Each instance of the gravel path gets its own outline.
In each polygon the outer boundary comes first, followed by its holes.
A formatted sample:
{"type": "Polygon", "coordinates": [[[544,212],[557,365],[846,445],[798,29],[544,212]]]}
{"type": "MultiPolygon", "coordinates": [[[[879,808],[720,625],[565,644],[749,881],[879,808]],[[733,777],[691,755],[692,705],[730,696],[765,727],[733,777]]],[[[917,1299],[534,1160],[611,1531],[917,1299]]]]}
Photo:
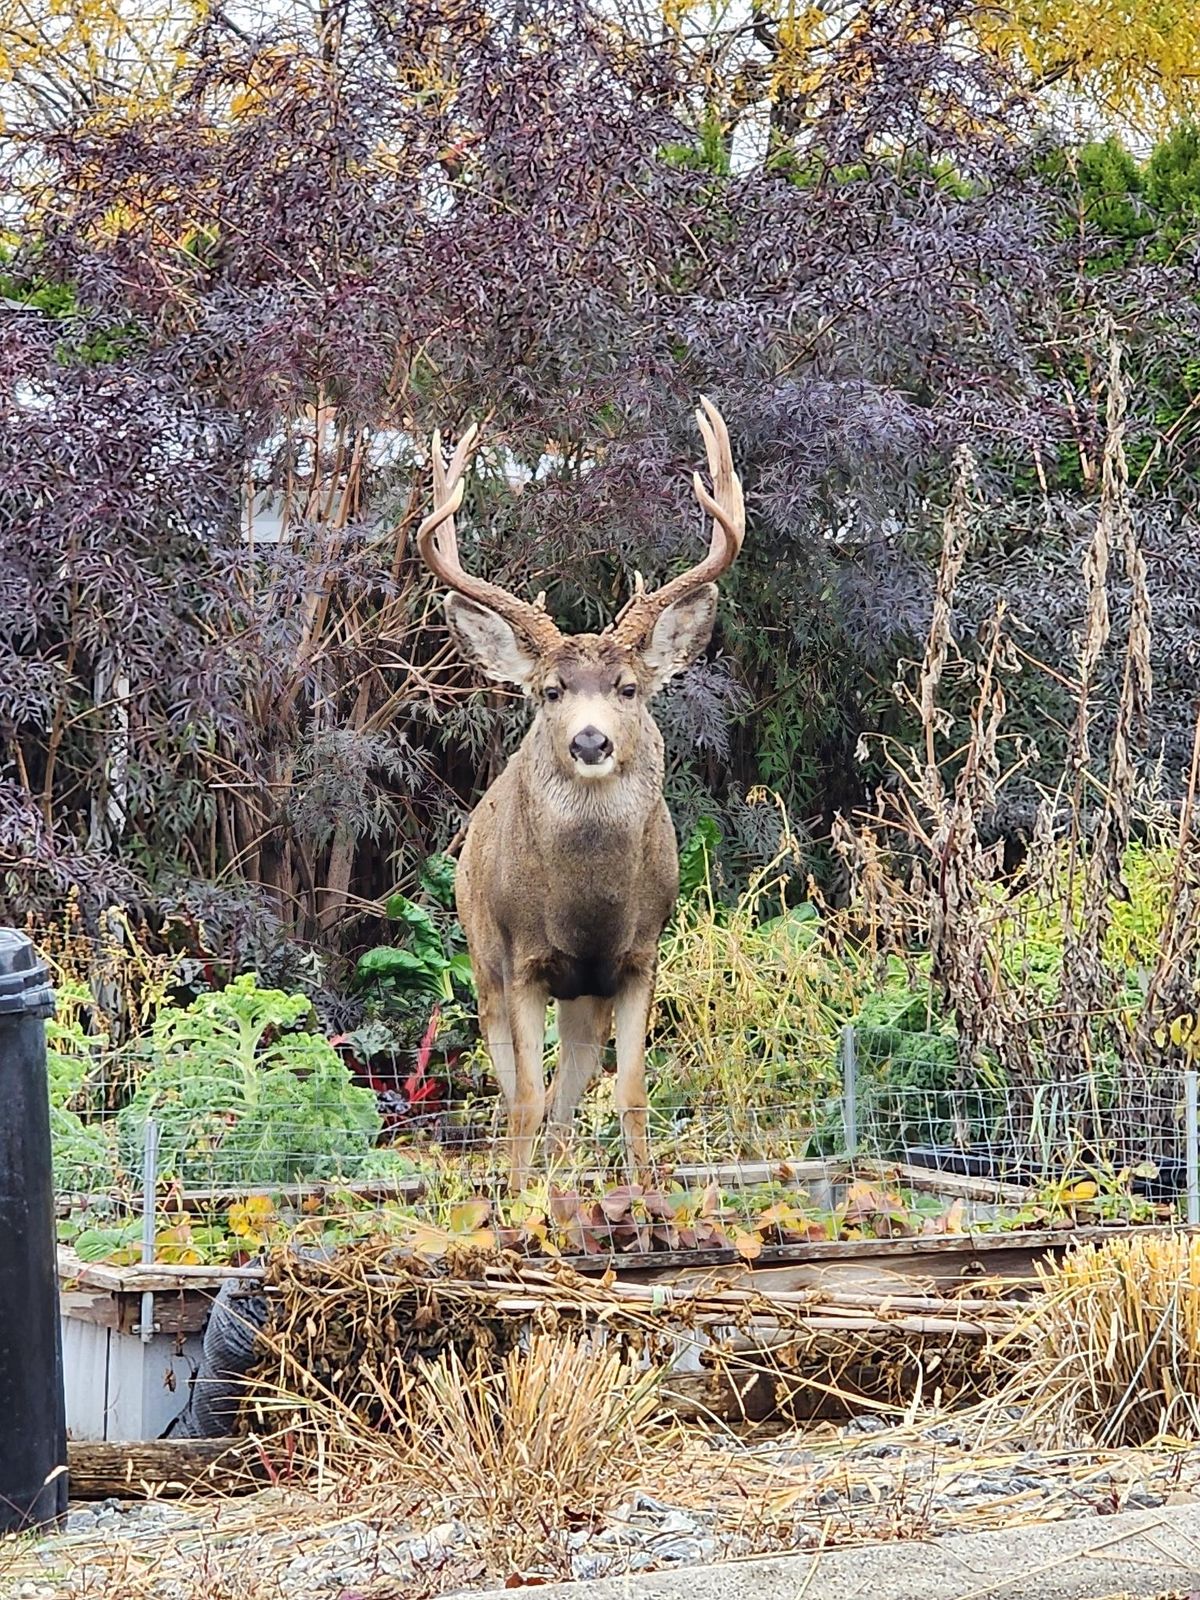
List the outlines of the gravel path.
{"type": "MultiPolygon", "coordinates": [[[[398,1489],[314,1494],[277,1490],[223,1502],[114,1502],[72,1507],[67,1532],[53,1539],[0,1543],[0,1595],[5,1600],[143,1600],[280,1600],[420,1600],[426,1596],[462,1594],[519,1576],[537,1579],[596,1579],[769,1553],[812,1550],[831,1545],[987,1530],[1200,1502],[1200,1451],[1050,1452],[1008,1443],[981,1453],[948,1422],[918,1430],[894,1430],[868,1417],[824,1437],[798,1432],[732,1448],[727,1440],[698,1445],[686,1473],[671,1472],[668,1486],[627,1498],[600,1527],[548,1530],[521,1562],[507,1561],[485,1529],[459,1519],[452,1494],[440,1505],[413,1506],[398,1489]]],[[[649,1464],[646,1481],[659,1483],[649,1464]]]]}

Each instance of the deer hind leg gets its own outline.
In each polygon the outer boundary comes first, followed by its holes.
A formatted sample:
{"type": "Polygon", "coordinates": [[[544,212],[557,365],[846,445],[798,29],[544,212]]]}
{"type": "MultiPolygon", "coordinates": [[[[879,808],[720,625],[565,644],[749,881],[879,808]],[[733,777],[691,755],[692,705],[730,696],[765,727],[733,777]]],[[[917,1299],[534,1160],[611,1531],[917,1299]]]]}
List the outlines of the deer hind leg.
{"type": "Polygon", "coordinates": [[[620,1117],[625,1156],[631,1182],[643,1182],[650,1172],[647,1132],[648,1111],[645,1060],[645,1041],[654,986],[654,968],[631,973],[623,980],[615,998],[616,1082],[615,1098],[620,1117]]]}
{"type": "Polygon", "coordinates": [[[613,1008],[611,1000],[588,997],[558,1002],[559,1062],[551,1090],[548,1129],[548,1152],[552,1159],[564,1156],[569,1144],[571,1128],[577,1107],[590,1082],[599,1070],[603,1050],[611,1036],[613,1008]]]}

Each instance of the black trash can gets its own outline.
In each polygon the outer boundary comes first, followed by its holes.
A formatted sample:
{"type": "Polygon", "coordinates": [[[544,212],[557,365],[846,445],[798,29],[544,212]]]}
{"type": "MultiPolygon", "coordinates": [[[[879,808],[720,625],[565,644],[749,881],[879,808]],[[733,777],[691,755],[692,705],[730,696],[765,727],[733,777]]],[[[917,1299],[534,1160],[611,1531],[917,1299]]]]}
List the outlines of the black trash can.
{"type": "Polygon", "coordinates": [[[57,1279],[53,1182],[44,1019],[54,1012],[54,995],[31,941],[16,930],[0,928],[0,1533],[60,1526],[65,1517],[68,1495],[65,1412],[57,1279]]]}

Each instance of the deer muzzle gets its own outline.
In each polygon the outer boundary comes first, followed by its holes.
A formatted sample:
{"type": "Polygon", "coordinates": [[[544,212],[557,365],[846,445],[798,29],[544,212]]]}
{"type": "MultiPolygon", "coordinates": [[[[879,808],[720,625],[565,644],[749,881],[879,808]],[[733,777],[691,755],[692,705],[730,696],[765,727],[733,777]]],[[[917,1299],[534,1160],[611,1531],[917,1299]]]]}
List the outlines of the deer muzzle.
{"type": "Polygon", "coordinates": [[[588,725],[575,734],[570,742],[569,751],[576,765],[591,775],[601,775],[611,770],[614,746],[610,737],[595,726],[588,725]]]}

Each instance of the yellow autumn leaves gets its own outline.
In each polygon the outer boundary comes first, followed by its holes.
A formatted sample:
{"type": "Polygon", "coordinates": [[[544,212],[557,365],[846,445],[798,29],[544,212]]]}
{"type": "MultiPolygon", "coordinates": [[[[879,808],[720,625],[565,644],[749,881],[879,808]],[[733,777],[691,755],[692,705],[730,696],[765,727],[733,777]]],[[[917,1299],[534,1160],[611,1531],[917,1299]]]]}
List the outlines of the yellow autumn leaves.
{"type": "Polygon", "coordinates": [[[58,125],[82,116],[92,119],[136,116],[168,104],[181,67],[186,63],[186,39],[207,8],[203,0],[45,0],[0,0],[0,126],[58,125]]]}
{"type": "MultiPolygon", "coordinates": [[[[1032,95],[1060,107],[1065,93],[1088,113],[1154,133],[1197,111],[1200,100],[1200,33],[1192,0],[1011,0],[1006,4],[976,7],[961,25],[963,49],[982,49],[1016,70],[1032,95]]],[[[77,116],[131,118],[170,104],[190,65],[190,36],[207,11],[207,0],[0,0],[0,126],[56,123],[77,116]]],[[[760,0],[755,6],[751,63],[740,42],[747,37],[744,13],[726,0],[661,0],[662,23],[668,33],[703,43],[706,68],[717,98],[739,99],[750,80],[772,100],[804,101],[819,92],[832,52],[868,22],[864,0],[760,0]]],[[[264,52],[228,112],[233,116],[252,114],[296,71],[322,72],[322,52],[298,32],[295,40],[264,52]]],[[[399,73],[398,92],[441,93],[454,79],[453,29],[427,58],[406,63],[399,73]]],[[[454,26],[465,32],[487,26],[485,11],[466,3],[454,26]]],[[[897,5],[896,26],[916,32],[924,25],[918,9],[897,5]]]]}
{"type": "Polygon", "coordinates": [[[228,1209],[228,1231],[245,1250],[256,1250],[262,1248],[279,1234],[280,1220],[273,1201],[267,1195],[251,1195],[245,1201],[236,1203],[228,1209]]]}
{"type": "Polygon", "coordinates": [[[1176,1017],[1169,1023],[1154,1030],[1154,1042],[1161,1048],[1166,1048],[1169,1044],[1182,1051],[1190,1064],[1194,1062],[1196,1055],[1200,1053],[1200,1017],[1195,1013],[1185,1013],[1176,1017]]]}
{"type": "Polygon", "coordinates": [[[1161,131],[1180,118],[1194,115],[1200,105],[1200,30],[1194,0],[1020,0],[1008,5],[977,8],[974,25],[982,43],[1016,63],[1034,91],[1062,87],[1093,103],[1102,113],[1136,126],[1149,135],[1161,131]]]}
{"type": "MultiPolygon", "coordinates": [[[[1092,131],[1101,123],[1154,135],[1200,109],[1200,30],[1192,0],[1010,0],[1000,4],[974,7],[958,25],[958,36],[946,41],[966,54],[981,49],[1010,69],[1044,107],[1059,109],[1074,101],[1092,131]]],[[[772,98],[800,102],[819,93],[832,52],[877,18],[860,0],[828,0],[820,5],[804,0],[760,0],[753,9],[755,49],[761,58],[752,76],[772,98]]],[[[734,39],[746,36],[743,15],[724,0],[662,0],[663,23],[669,32],[707,40],[710,59],[735,59],[734,39]]],[[[918,6],[896,4],[894,25],[918,42],[926,22],[918,6]]],[[[748,77],[743,64],[739,82],[748,77]]]]}

